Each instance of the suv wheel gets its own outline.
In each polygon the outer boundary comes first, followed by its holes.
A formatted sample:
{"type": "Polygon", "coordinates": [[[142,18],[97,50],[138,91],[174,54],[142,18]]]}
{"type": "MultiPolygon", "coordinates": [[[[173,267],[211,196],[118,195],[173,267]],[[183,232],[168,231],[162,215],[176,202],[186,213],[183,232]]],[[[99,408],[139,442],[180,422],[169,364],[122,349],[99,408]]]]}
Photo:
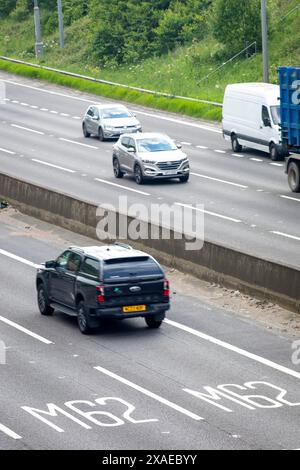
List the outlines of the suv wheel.
{"type": "Polygon", "coordinates": [[[124,175],[125,174],[121,171],[119,162],[116,156],[113,160],[113,166],[114,176],[117,178],[122,178],[124,175]]]}
{"type": "Polygon", "coordinates": [[[84,302],[80,301],[77,308],[77,319],[79,330],[80,330],[82,334],[88,334],[90,333],[92,328],[91,329],[90,321],[89,317],[85,309],[84,302]]]}
{"type": "Polygon", "coordinates": [[[83,123],[82,130],[83,130],[83,134],[85,138],[89,138],[91,134],[87,131],[86,125],[87,124],[83,123]]]}
{"type": "Polygon", "coordinates": [[[152,316],[146,316],[145,319],[145,321],[148,327],[152,329],[156,329],[160,327],[162,323],[162,320],[154,320],[156,319],[152,316]]]}
{"type": "Polygon", "coordinates": [[[39,310],[41,314],[47,316],[52,315],[54,309],[50,306],[48,298],[43,284],[38,285],[37,293],[37,297],[39,310]]]}
{"type": "Polygon", "coordinates": [[[242,151],[242,145],[240,145],[237,136],[234,134],[232,134],[231,139],[232,149],[234,153],[238,153],[242,151]]]}
{"type": "Polygon", "coordinates": [[[188,182],[189,178],[189,174],[183,176],[182,175],[179,179],[181,183],[185,183],[188,182]]]}
{"type": "Polygon", "coordinates": [[[103,131],[104,130],[100,127],[99,126],[98,133],[98,137],[101,142],[103,142],[105,139],[103,131]]]}
{"type": "Polygon", "coordinates": [[[136,183],[140,185],[143,184],[144,180],[144,179],[140,165],[136,165],[134,169],[134,175],[136,183]]]}

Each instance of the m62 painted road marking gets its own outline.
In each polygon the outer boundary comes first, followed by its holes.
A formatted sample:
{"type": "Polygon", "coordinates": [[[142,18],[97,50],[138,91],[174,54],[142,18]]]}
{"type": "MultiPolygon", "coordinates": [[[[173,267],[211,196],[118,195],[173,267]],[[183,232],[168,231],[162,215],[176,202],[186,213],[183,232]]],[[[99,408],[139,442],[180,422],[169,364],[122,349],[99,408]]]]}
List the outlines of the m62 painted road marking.
{"type": "Polygon", "coordinates": [[[216,388],[208,386],[203,387],[205,391],[197,391],[186,388],[182,389],[186,392],[227,412],[233,412],[233,410],[216,402],[223,398],[236,403],[250,410],[255,410],[258,408],[269,409],[280,408],[284,406],[288,406],[292,407],[296,406],[300,406],[300,402],[291,402],[283,398],[289,392],[281,387],[280,387],[264,381],[252,381],[242,384],[244,385],[234,384],[226,384],[218,385],[216,388]],[[277,391],[277,395],[275,397],[271,398],[264,395],[244,395],[231,390],[231,388],[237,389],[240,391],[256,390],[258,386],[268,387],[277,391]]]}
{"type": "MultiPolygon", "coordinates": [[[[156,418],[144,419],[137,419],[132,416],[136,409],[136,407],[122,398],[114,397],[104,397],[95,399],[95,403],[88,400],[74,400],[65,402],[64,406],[89,422],[101,427],[118,427],[123,425],[127,422],[135,424],[141,424],[160,421],[156,418]],[[121,416],[121,418],[110,412],[99,409],[91,411],[83,411],[78,405],[87,406],[94,409],[97,405],[106,406],[108,402],[120,403],[126,407],[121,416]],[[100,419],[102,416],[103,420],[100,419]]],[[[83,421],[64,409],[52,403],[46,404],[47,410],[42,410],[27,406],[21,406],[22,409],[46,424],[57,432],[62,433],[66,431],[54,423],[41,415],[53,417],[58,417],[60,414],[71,420],[87,430],[92,429],[91,425],[83,421]]]]}
{"type": "Polygon", "coordinates": [[[9,437],[15,440],[22,439],[22,437],[16,433],[6,426],[0,423],[0,432],[2,432],[8,436],[9,437]]]}

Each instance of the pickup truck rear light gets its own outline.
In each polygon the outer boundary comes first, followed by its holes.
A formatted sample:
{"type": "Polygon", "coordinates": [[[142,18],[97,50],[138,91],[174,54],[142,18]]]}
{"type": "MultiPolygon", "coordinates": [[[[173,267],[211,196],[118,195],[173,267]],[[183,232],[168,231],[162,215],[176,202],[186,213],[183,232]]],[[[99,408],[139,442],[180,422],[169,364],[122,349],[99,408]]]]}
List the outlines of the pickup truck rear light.
{"type": "Polygon", "coordinates": [[[169,297],[170,295],[170,291],[169,282],[168,280],[164,280],[164,284],[163,295],[165,297],[169,297]]]}
{"type": "Polygon", "coordinates": [[[104,286],[96,286],[96,290],[98,294],[97,297],[97,301],[99,302],[103,302],[105,301],[104,294],[104,286]]]}

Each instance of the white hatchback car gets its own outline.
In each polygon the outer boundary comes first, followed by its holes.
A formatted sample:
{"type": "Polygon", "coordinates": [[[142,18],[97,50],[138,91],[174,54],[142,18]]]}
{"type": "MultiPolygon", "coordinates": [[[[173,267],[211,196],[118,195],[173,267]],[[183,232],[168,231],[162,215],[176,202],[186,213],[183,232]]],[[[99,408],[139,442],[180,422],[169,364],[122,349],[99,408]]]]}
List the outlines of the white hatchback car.
{"type": "Polygon", "coordinates": [[[116,104],[108,104],[104,105],[90,105],[83,118],[82,127],[83,133],[85,137],[90,137],[91,134],[98,136],[100,141],[104,141],[106,139],[111,139],[116,138],[125,133],[138,132],[142,131],[141,123],[136,119],[135,115],[128,110],[124,105],[116,104]]]}
{"type": "Polygon", "coordinates": [[[142,184],[145,180],[178,178],[183,183],[188,181],[190,169],[188,157],[181,149],[181,145],[176,145],[174,141],[164,134],[154,133],[139,133],[137,134],[124,134],[113,147],[113,155],[112,159],[114,174],[116,178],[122,178],[125,173],[134,175],[135,180],[137,184],[142,184]]]}

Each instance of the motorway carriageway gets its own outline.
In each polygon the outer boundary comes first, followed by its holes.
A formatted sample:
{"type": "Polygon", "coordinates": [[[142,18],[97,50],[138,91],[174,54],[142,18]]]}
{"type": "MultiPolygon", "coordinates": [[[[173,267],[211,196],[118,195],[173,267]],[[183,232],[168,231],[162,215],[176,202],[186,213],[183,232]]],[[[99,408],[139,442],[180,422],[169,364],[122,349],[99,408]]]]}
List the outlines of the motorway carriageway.
{"type": "Polygon", "coordinates": [[[119,195],[128,196],[128,204],[140,202],[149,207],[154,203],[164,203],[190,207],[196,204],[204,204],[205,222],[205,238],[254,255],[298,267],[300,266],[300,241],[299,218],[300,196],[290,192],[282,162],[270,162],[267,155],[247,149],[241,154],[233,154],[228,143],[223,140],[220,126],[185,117],[133,105],[129,105],[142,123],[144,131],[163,131],[182,144],[191,161],[191,178],[189,184],[180,184],[176,181],[154,182],[139,187],[129,176],[120,181],[113,178],[111,158],[113,142],[99,142],[96,138],[84,139],[81,129],[81,118],[88,104],[95,102],[109,102],[109,100],[80,93],[65,88],[17,77],[0,72],[6,88],[6,97],[0,106],[0,159],[2,171],[92,202],[113,204],[117,208],[119,195]]]}
{"type": "Polygon", "coordinates": [[[184,292],[179,288],[173,298],[172,308],[159,331],[149,330],[142,319],[109,323],[90,336],[83,336],[79,331],[75,319],[57,313],[52,317],[42,317],[37,311],[35,281],[36,269],[40,262],[54,257],[71,244],[88,245],[94,241],[10,211],[0,213],[0,268],[1,290],[0,341],[5,344],[5,362],[2,351],[0,370],[0,449],[269,449],[298,449],[300,445],[300,400],[299,389],[300,369],[292,365],[291,339],[233,315],[229,309],[221,308],[184,292]]]}

